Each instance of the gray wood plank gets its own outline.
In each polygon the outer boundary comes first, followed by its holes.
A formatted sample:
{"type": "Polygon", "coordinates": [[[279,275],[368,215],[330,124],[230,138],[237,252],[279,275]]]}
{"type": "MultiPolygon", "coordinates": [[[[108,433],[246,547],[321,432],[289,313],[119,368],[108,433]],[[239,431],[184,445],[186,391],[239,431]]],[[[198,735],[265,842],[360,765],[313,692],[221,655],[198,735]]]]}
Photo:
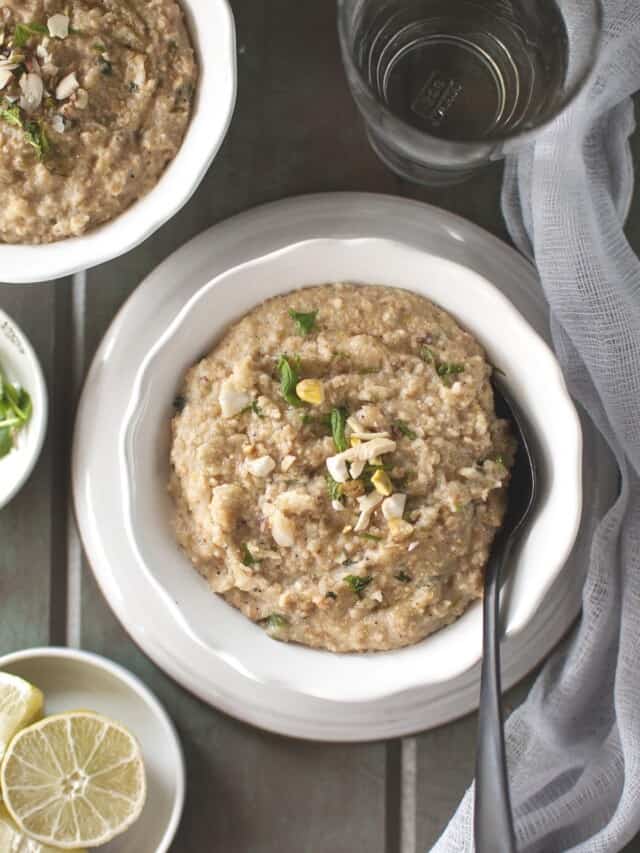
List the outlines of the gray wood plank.
{"type": "Polygon", "coordinates": [[[63,280],[56,283],[33,286],[0,285],[0,305],[19,325],[32,343],[42,364],[49,392],[50,422],[47,439],[38,463],[27,484],[11,503],[0,512],[0,539],[3,545],[0,566],[0,600],[2,604],[2,617],[0,621],[0,654],[26,647],[63,641],[65,573],[66,503],[68,492],[68,458],[70,442],[70,416],[62,367],[66,356],[62,340],[56,340],[56,326],[60,326],[66,310],[69,283],[63,280]]]}
{"type": "MultiPolygon", "coordinates": [[[[472,714],[450,724],[421,735],[417,739],[416,833],[417,851],[427,851],[431,848],[452,817],[462,797],[473,780],[477,723],[477,714],[472,714]]],[[[504,699],[507,713],[519,706],[526,697],[535,677],[533,674],[511,690],[504,699]]]]}

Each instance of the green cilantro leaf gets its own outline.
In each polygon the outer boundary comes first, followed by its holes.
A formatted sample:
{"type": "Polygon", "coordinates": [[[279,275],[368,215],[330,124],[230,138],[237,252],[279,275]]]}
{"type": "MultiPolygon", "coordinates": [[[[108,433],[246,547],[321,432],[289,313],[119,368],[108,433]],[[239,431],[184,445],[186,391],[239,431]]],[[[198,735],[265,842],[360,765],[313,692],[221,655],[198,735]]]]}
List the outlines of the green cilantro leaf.
{"type": "Polygon", "coordinates": [[[408,583],[412,581],[412,577],[402,570],[402,571],[395,575],[395,578],[399,581],[403,583],[408,583]]]}
{"type": "Polygon", "coordinates": [[[20,48],[25,46],[32,35],[48,35],[48,28],[44,25],[36,23],[20,23],[16,25],[13,38],[13,46],[16,48],[20,48]]]}
{"type": "Polygon", "coordinates": [[[311,332],[315,327],[318,310],[310,312],[297,312],[292,309],[289,310],[289,316],[297,323],[301,335],[305,336],[311,332]]]}
{"type": "Polygon", "coordinates": [[[277,367],[280,377],[281,391],[284,398],[292,407],[299,407],[303,405],[303,401],[297,396],[296,389],[299,379],[299,357],[290,357],[286,355],[281,355],[277,363],[277,367]]]}
{"type": "Polygon", "coordinates": [[[15,104],[0,110],[0,117],[9,124],[21,128],[23,123],[19,106],[15,104]]]}
{"type": "Polygon", "coordinates": [[[330,418],[331,430],[334,444],[338,452],[344,452],[348,447],[345,434],[347,414],[344,408],[332,408],[330,418]]]}
{"type": "Polygon", "coordinates": [[[404,436],[411,440],[415,440],[417,438],[417,434],[409,428],[405,421],[400,420],[396,420],[394,423],[395,428],[404,436]]]}
{"type": "Polygon", "coordinates": [[[254,565],[259,562],[252,554],[247,544],[243,543],[241,547],[242,555],[242,564],[249,567],[254,565]]]}
{"type": "Polygon", "coordinates": [[[251,411],[255,414],[260,418],[264,418],[264,415],[258,403],[254,400],[248,405],[245,408],[241,410],[240,415],[251,411]]]}
{"type": "Polygon", "coordinates": [[[332,478],[330,474],[326,473],[326,478],[327,490],[330,500],[334,501],[335,500],[342,502],[344,499],[343,490],[343,486],[332,478]]]}
{"type": "Polygon", "coordinates": [[[366,588],[372,581],[372,577],[368,576],[364,577],[351,574],[343,577],[343,580],[357,596],[361,598],[366,588]]]}
{"type": "Polygon", "coordinates": [[[51,146],[42,122],[28,122],[25,126],[24,134],[26,142],[33,147],[39,160],[42,160],[49,152],[51,146]]]}
{"type": "Polygon", "coordinates": [[[266,619],[267,627],[272,630],[279,630],[287,626],[288,622],[285,617],[277,613],[273,613],[266,619]]]}

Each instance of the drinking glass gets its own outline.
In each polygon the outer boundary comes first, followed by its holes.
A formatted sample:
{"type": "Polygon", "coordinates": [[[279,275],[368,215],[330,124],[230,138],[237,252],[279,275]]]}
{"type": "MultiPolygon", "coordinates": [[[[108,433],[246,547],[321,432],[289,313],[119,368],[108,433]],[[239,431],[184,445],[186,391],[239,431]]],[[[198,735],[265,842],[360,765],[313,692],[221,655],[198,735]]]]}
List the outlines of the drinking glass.
{"type": "Polygon", "coordinates": [[[421,184],[448,184],[467,179],[475,169],[512,151],[556,117],[579,93],[595,67],[602,24],[601,0],[338,0],[338,22],[341,47],[349,85],[366,124],[369,139],[378,156],[397,174],[421,184]]]}

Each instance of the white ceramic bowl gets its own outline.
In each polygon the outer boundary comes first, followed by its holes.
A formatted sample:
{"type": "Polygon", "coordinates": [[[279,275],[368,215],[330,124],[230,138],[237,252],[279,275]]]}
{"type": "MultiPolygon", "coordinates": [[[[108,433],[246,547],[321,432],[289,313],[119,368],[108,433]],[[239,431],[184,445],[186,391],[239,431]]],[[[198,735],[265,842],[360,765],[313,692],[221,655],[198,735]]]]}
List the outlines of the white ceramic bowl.
{"type": "Polygon", "coordinates": [[[0,460],[0,509],[6,505],[17,493],[28,479],[40,454],[46,433],[48,405],[46,386],[40,364],[32,347],[24,334],[14,321],[0,309],[0,361],[9,381],[19,384],[30,393],[33,405],[33,414],[27,425],[19,432],[15,450],[0,460]]]}
{"type": "Polygon", "coordinates": [[[121,723],[131,731],[141,744],[147,775],[147,800],[140,819],[125,833],[98,849],[103,853],[167,853],[180,823],[185,797],[185,767],[181,746],[175,729],[165,710],[140,680],[113,662],[94,654],[65,648],[35,648],[6,655],[0,658],[0,671],[6,671],[23,678],[40,688],[45,693],[45,714],[53,714],[71,710],[84,709],[95,711],[121,723]]]}
{"type": "Polygon", "coordinates": [[[172,507],[166,487],[169,475],[169,427],[173,400],[186,368],[214,343],[228,324],[268,297],[307,285],[344,281],[397,286],[425,295],[452,313],[484,345],[492,362],[507,373],[506,382],[526,413],[538,436],[544,476],[536,515],[529,526],[514,561],[508,585],[507,632],[517,633],[527,624],[562,569],[576,537],[581,514],[581,428],[558,365],[551,351],[495,286],[467,268],[392,241],[377,239],[310,240],[256,259],[222,274],[196,293],[151,350],[138,373],[120,438],[120,461],[125,489],[126,532],[139,564],[130,570],[144,571],[162,594],[165,607],[190,635],[249,678],[325,699],[352,702],[373,700],[424,685],[445,682],[470,669],[481,657],[481,609],[476,603],[457,622],[410,648],[383,653],[338,655],[273,641],[259,628],[211,592],[176,545],[171,528],[172,507]]]}
{"type": "Polygon", "coordinates": [[[236,94],[236,54],[234,19],[227,0],[180,0],[186,15],[198,57],[200,74],[192,119],[180,150],[155,187],[118,217],[84,235],[45,245],[12,245],[0,243],[0,264],[3,282],[30,283],[55,279],[98,265],[121,255],[140,244],[180,210],[193,194],[206,174],[225,137],[234,109],[236,94]]]}

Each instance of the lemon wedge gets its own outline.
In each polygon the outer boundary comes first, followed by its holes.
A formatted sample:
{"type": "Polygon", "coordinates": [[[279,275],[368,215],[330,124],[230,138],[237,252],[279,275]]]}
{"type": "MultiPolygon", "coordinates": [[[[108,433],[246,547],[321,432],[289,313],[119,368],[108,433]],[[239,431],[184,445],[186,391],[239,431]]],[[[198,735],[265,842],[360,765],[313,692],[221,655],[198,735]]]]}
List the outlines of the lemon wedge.
{"type": "Polygon", "coordinates": [[[0,672],[0,761],[10,741],[19,730],[29,725],[41,717],[44,699],[41,691],[23,679],[5,672],[0,672]]]}
{"type": "Polygon", "coordinates": [[[20,830],[41,843],[68,850],[105,844],[131,826],[140,815],[146,798],[146,777],[140,748],[133,736],[120,725],[100,715],[85,710],[50,716],[19,732],[7,748],[0,772],[2,797],[10,815],[20,830]]]}
{"type": "MultiPolygon", "coordinates": [[[[56,848],[40,844],[39,842],[29,838],[20,831],[15,824],[4,807],[0,803],[0,849],[6,853],[56,853],[56,848]]],[[[73,853],[86,853],[86,850],[76,849],[73,853]]]]}

